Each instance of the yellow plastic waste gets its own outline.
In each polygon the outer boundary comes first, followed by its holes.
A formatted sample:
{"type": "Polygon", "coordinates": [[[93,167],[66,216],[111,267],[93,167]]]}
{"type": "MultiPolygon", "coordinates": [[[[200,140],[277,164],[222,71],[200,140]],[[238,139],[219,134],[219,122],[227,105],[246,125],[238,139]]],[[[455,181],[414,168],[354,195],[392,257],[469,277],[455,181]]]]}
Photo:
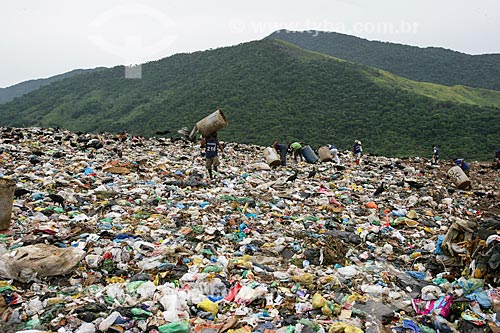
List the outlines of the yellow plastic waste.
{"type": "Polygon", "coordinates": [[[252,330],[250,326],[244,326],[244,327],[234,330],[232,329],[230,329],[226,332],[231,333],[248,333],[252,332],[252,330]]]}
{"type": "Polygon", "coordinates": [[[248,255],[245,255],[238,259],[233,261],[234,264],[241,267],[250,268],[252,267],[252,261],[251,263],[252,257],[248,255]]]}
{"type": "Polygon", "coordinates": [[[313,275],[310,273],[305,273],[303,274],[292,276],[292,280],[295,282],[297,282],[306,285],[312,284],[314,281],[314,275],[313,275]]]}
{"type": "Polygon", "coordinates": [[[323,315],[330,317],[332,316],[333,312],[327,304],[325,302],[325,304],[321,309],[323,315]]]}
{"type": "Polygon", "coordinates": [[[53,297],[55,298],[49,298],[44,300],[45,303],[46,301],[47,306],[58,304],[65,302],[63,298],[57,297],[53,297]]]}
{"type": "Polygon", "coordinates": [[[17,290],[15,286],[11,286],[8,281],[0,281],[0,287],[5,287],[10,286],[13,290],[17,290]]]}
{"type": "Polygon", "coordinates": [[[418,218],[418,214],[415,210],[411,210],[407,213],[406,217],[408,217],[410,219],[416,219],[418,218]]]}
{"type": "Polygon", "coordinates": [[[203,259],[198,257],[194,257],[192,260],[193,265],[199,266],[203,264],[203,259]]]}
{"type": "Polygon", "coordinates": [[[361,295],[355,292],[355,293],[352,294],[348,296],[346,302],[351,304],[359,300],[361,302],[365,302],[365,298],[361,295]]]}
{"type": "Polygon", "coordinates": [[[340,304],[336,304],[335,302],[334,307],[332,314],[335,316],[339,316],[342,311],[342,306],[340,304]]]}
{"type": "Polygon", "coordinates": [[[157,286],[160,284],[160,278],[164,278],[163,279],[168,275],[168,272],[161,272],[157,274],[156,273],[155,279],[154,277],[153,283],[156,287],[157,286]]]}
{"type": "Polygon", "coordinates": [[[424,210],[423,213],[427,216],[434,216],[433,212],[429,210],[424,210]]]}
{"type": "Polygon", "coordinates": [[[157,286],[158,286],[160,282],[159,275],[157,274],[154,279],[153,282],[154,285],[157,286]]]}
{"type": "Polygon", "coordinates": [[[328,329],[328,333],[363,333],[363,330],[357,327],[341,322],[336,322],[331,325],[329,331],[328,329]]]}
{"type": "Polygon", "coordinates": [[[119,283],[124,283],[125,281],[125,279],[121,277],[113,276],[115,277],[107,278],[106,277],[106,281],[108,284],[119,283]]]}
{"type": "Polygon", "coordinates": [[[211,301],[207,298],[198,304],[198,308],[199,308],[205,311],[210,312],[215,316],[218,312],[219,308],[218,309],[218,304],[211,301]]]}
{"type": "Polygon", "coordinates": [[[435,233],[432,229],[428,227],[425,227],[422,229],[428,233],[433,234],[435,234],[435,233]]]}
{"type": "Polygon", "coordinates": [[[411,219],[405,219],[404,222],[408,227],[415,227],[419,225],[420,224],[416,221],[411,219]]]}
{"type": "Polygon", "coordinates": [[[355,185],[357,184],[352,183],[349,187],[350,187],[350,189],[354,190],[352,191],[363,192],[364,190],[365,189],[361,186],[355,185]]]}
{"type": "Polygon", "coordinates": [[[423,254],[420,252],[415,252],[411,254],[410,257],[411,259],[415,259],[421,256],[423,254]]]}
{"type": "Polygon", "coordinates": [[[318,284],[321,285],[330,284],[328,283],[333,284],[336,286],[340,284],[339,280],[338,279],[335,275],[326,275],[328,276],[323,276],[318,278],[318,284]]]}
{"type": "Polygon", "coordinates": [[[321,294],[317,293],[315,293],[312,298],[312,305],[313,309],[316,309],[321,308],[326,304],[326,300],[321,294]]]}

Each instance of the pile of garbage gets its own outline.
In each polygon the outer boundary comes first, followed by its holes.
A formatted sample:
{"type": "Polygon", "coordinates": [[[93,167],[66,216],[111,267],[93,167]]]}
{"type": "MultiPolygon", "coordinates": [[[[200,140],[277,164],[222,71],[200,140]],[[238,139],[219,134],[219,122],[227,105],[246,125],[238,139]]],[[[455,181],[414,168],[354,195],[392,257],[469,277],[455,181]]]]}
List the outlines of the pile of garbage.
{"type": "Polygon", "coordinates": [[[263,156],[264,147],[226,142],[216,179],[208,179],[200,145],[183,139],[131,137],[128,133],[95,135],[48,128],[0,128],[0,177],[15,179],[17,185],[10,228],[0,233],[0,332],[119,332],[285,333],[342,332],[500,332],[500,214],[499,193],[500,175],[486,164],[472,163],[470,175],[471,189],[459,190],[445,174],[452,163],[433,166],[424,158],[399,159],[365,155],[358,166],[348,151],[341,153],[341,165],[330,162],[311,164],[289,160],[287,167],[269,167],[263,156]]]}

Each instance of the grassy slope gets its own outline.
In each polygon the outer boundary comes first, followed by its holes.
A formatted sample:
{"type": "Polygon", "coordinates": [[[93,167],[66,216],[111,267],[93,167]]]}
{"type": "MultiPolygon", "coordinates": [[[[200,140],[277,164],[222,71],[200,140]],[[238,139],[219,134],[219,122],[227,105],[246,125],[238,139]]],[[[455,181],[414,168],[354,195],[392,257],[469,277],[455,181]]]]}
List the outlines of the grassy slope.
{"type": "Polygon", "coordinates": [[[500,106],[500,91],[490,90],[477,88],[473,88],[465,86],[455,86],[451,87],[432,83],[413,81],[393,74],[385,71],[380,70],[378,75],[373,78],[375,82],[384,85],[395,86],[413,93],[425,96],[442,101],[449,101],[468,104],[484,106],[500,106]]]}
{"type": "Polygon", "coordinates": [[[443,48],[433,47],[424,48],[387,42],[372,41],[353,36],[332,32],[302,32],[281,30],[272,34],[267,38],[274,38],[287,41],[305,49],[312,50],[376,68],[382,69],[403,77],[420,82],[430,82],[450,86],[461,85],[495,90],[500,91],[500,54],[470,55],[443,48]]]}
{"type": "MultiPolygon", "coordinates": [[[[500,106],[500,91],[469,87],[460,85],[451,87],[443,85],[425,82],[419,82],[398,76],[389,72],[366,67],[366,74],[373,78],[374,82],[389,87],[395,87],[409,91],[409,92],[428,97],[438,100],[484,106],[500,106]]],[[[295,48],[304,54],[300,58],[304,59],[318,57],[326,57],[338,61],[349,62],[341,59],[315,51],[305,50],[294,44],[280,39],[275,39],[275,41],[284,45],[292,49],[295,48]]]]}

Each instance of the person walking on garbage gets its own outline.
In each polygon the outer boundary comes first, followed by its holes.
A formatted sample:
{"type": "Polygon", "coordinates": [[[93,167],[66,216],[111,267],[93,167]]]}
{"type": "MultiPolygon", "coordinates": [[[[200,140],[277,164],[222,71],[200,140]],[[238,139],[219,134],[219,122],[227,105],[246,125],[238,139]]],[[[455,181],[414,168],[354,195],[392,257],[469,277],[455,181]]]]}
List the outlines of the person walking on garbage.
{"type": "Polygon", "coordinates": [[[467,164],[463,158],[456,158],[452,160],[455,162],[456,166],[457,165],[462,169],[467,176],[469,175],[470,167],[470,166],[468,163],[467,164]]]}
{"type": "Polygon", "coordinates": [[[439,149],[435,143],[432,147],[433,149],[433,153],[431,159],[431,165],[436,165],[438,164],[439,154],[439,149]]]}
{"type": "Polygon", "coordinates": [[[362,145],[361,141],[357,140],[356,139],[353,145],[353,153],[355,158],[356,164],[360,165],[359,164],[361,159],[362,149],[362,145]]]}
{"type": "Polygon", "coordinates": [[[327,144],[329,145],[327,146],[329,150],[332,155],[333,159],[335,160],[336,164],[340,164],[340,160],[338,154],[338,149],[335,145],[331,144],[327,144]]]}
{"type": "Polygon", "coordinates": [[[289,143],[289,148],[287,149],[291,150],[295,163],[298,159],[296,158],[299,158],[301,162],[303,161],[303,157],[301,153],[302,146],[301,143],[297,142],[292,142],[294,143],[289,143]]]}
{"type": "Polygon", "coordinates": [[[210,179],[212,179],[214,175],[213,176],[212,167],[217,173],[220,162],[218,156],[218,148],[222,153],[223,148],[219,141],[217,137],[217,133],[215,132],[208,135],[208,137],[203,137],[201,143],[201,148],[205,147],[206,167],[208,171],[210,179]]]}
{"type": "Polygon", "coordinates": [[[286,157],[288,152],[288,148],[286,145],[282,144],[280,144],[277,140],[273,142],[273,147],[277,152],[280,156],[281,164],[282,166],[286,166],[286,157]]]}
{"type": "Polygon", "coordinates": [[[493,169],[495,170],[499,170],[500,168],[500,147],[495,153],[495,157],[493,165],[493,169]]]}

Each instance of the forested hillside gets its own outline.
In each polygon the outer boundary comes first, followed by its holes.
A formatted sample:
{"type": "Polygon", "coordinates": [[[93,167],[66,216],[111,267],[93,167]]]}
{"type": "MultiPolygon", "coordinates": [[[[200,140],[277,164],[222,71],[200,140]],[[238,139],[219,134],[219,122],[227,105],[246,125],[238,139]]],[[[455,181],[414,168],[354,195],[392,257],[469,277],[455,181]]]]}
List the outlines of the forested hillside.
{"type": "Polygon", "coordinates": [[[12,102],[0,106],[0,124],[12,126],[57,126],[78,131],[127,131],[133,134],[152,135],[157,131],[170,130],[174,132],[182,126],[191,127],[198,120],[217,109],[224,111],[231,124],[219,134],[222,140],[269,145],[275,139],[285,142],[297,139],[316,146],[332,142],[347,150],[355,139],[363,140],[364,152],[389,156],[429,155],[433,142],[440,145],[443,158],[459,155],[466,158],[489,159],[500,141],[500,110],[493,105],[500,105],[500,93],[486,90],[462,89],[413,82],[382,71],[317,53],[304,50],[282,41],[264,40],[209,51],[175,55],[161,60],[144,64],[142,79],[125,79],[123,66],[82,74],[41,88],[12,102]]]}
{"type": "Polygon", "coordinates": [[[306,49],[323,53],[369,66],[382,69],[413,80],[436,83],[450,86],[459,85],[489,89],[500,90],[500,54],[470,55],[442,48],[432,47],[423,48],[399,44],[368,40],[353,36],[332,32],[296,32],[284,30],[280,30],[267,37],[279,39],[292,43],[306,49]]]}
{"type": "Polygon", "coordinates": [[[62,74],[43,79],[38,79],[25,81],[5,88],[0,88],[0,104],[8,102],[13,100],[14,98],[19,97],[38,89],[43,86],[51,84],[51,83],[83,73],[97,69],[77,69],[62,74]]]}

